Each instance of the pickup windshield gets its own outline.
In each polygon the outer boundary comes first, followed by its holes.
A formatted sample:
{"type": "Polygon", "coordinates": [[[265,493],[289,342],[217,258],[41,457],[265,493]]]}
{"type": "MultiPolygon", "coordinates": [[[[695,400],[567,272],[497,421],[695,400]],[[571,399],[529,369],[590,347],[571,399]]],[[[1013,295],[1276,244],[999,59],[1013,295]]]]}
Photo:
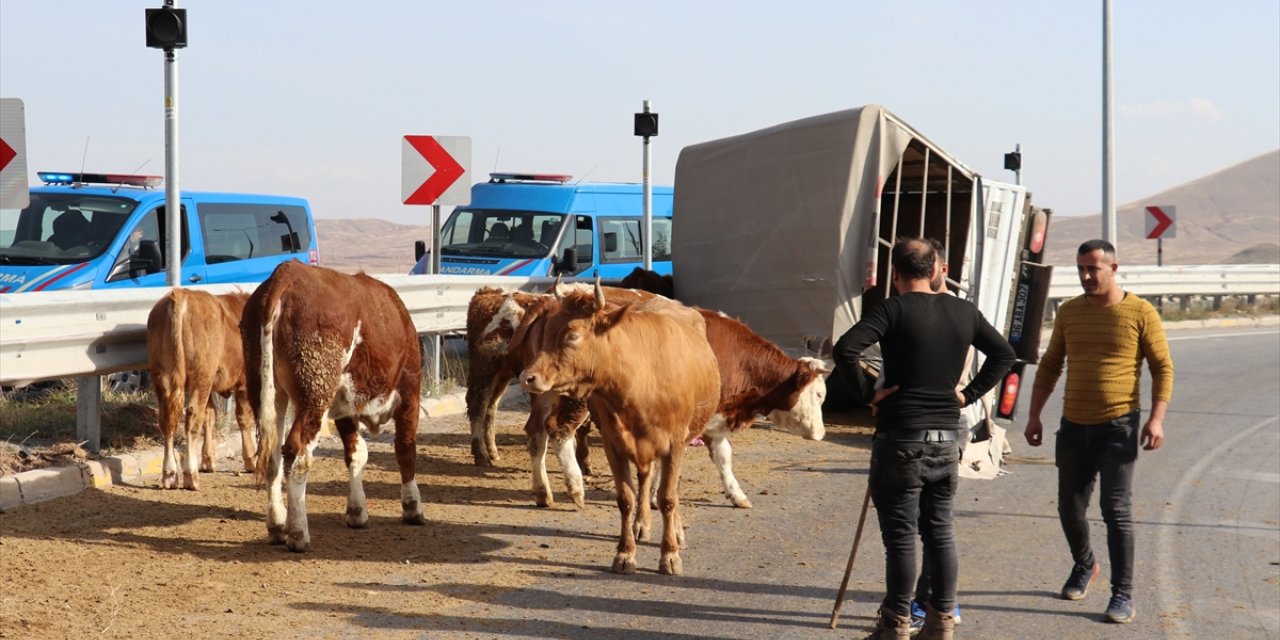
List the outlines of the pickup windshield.
{"type": "Polygon", "coordinates": [[[110,246],[136,206],[136,200],[96,195],[72,194],[32,194],[29,206],[21,210],[0,210],[0,264],[70,264],[87,261],[100,255],[110,246]]]}
{"type": "Polygon", "coordinates": [[[473,209],[459,208],[454,211],[441,230],[441,256],[475,256],[517,258],[539,258],[551,255],[566,216],[559,213],[525,211],[473,209]]]}

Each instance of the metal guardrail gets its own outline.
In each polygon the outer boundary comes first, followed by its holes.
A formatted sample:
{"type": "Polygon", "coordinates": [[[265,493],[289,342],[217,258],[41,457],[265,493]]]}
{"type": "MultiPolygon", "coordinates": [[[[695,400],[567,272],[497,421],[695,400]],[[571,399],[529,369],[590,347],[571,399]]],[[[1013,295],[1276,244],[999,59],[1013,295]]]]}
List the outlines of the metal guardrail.
{"type": "MultiPolygon", "coordinates": [[[[1117,279],[1123,289],[1140,296],[1181,296],[1280,295],[1280,264],[1267,265],[1199,265],[1177,266],[1121,266],[1117,273],[1117,279]]],[[[1056,267],[1051,280],[1049,299],[1058,300],[1074,297],[1083,293],[1076,274],[1068,268],[1056,267]]]]}
{"type": "MultiPolygon", "coordinates": [[[[168,289],[157,287],[125,290],[77,291],[0,294],[0,384],[16,386],[39,380],[99,375],[147,367],[145,328],[149,311],[168,289]]],[[[396,289],[406,306],[420,334],[444,334],[464,330],[468,303],[476,290],[484,285],[543,291],[553,281],[546,278],[508,277],[378,275],[374,276],[396,289]]],[[[257,284],[225,284],[190,287],[216,294],[237,291],[253,291],[257,284]]]]}
{"type": "MultiPolygon", "coordinates": [[[[0,294],[0,385],[18,385],[39,380],[98,375],[146,367],[145,325],[150,309],[166,291],[165,287],[144,289],[0,294]]],[[[1280,295],[1280,265],[1160,266],[1121,267],[1118,277],[1123,288],[1138,295],[1280,295]]],[[[420,334],[447,334],[464,330],[467,305],[475,290],[486,285],[542,291],[553,281],[547,278],[508,277],[377,275],[379,279],[396,289],[405,303],[420,334]]],[[[1050,286],[1050,299],[1072,298],[1081,292],[1075,274],[1067,270],[1056,270],[1050,286]]],[[[256,284],[229,284],[192,287],[215,293],[254,289],[256,284]]]]}

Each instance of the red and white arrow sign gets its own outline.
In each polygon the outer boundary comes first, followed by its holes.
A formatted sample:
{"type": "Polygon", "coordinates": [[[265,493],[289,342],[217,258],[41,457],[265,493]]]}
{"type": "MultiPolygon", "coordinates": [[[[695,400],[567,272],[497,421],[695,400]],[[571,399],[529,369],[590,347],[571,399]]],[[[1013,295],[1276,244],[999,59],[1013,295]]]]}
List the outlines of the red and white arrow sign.
{"type": "Polygon", "coordinates": [[[1146,239],[1155,239],[1173,238],[1176,234],[1176,208],[1172,206],[1146,206],[1146,239]]]}
{"type": "Polygon", "coordinates": [[[25,120],[24,105],[20,99],[8,98],[0,98],[0,209],[22,209],[29,205],[29,197],[25,143],[25,120]]]}
{"type": "Polygon", "coordinates": [[[402,200],[404,204],[417,205],[457,205],[466,204],[470,201],[469,180],[463,179],[468,173],[471,144],[470,137],[448,136],[405,135],[403,139],[402,150],[402,200]]]}

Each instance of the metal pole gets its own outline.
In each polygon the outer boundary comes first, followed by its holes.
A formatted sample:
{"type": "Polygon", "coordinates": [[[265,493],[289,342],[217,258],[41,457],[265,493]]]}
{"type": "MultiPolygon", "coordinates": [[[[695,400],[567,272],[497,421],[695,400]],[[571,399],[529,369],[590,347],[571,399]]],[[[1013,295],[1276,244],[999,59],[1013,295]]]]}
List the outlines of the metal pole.
{"type": "MultiPolygon", "coordinates": [[[[1019,163],[1019,168],[1015,172],[1015,184],[1021,186],[1021,168],[1019,163]]],[[[1015,145],[1015,152],[1019,154],[1020,158],[1020,148],[1021,146],[1020,143],[1015,145]]]]}
{"type": "Polygon", "coordinates": [[[1163,266],[1163,255],[1162,238],[1157,238],[1157,266],[1163,266]]]}
{"type": "MultiPolygon", "coordinates": [[[[434,275],[441,274],[441,217],[439,204],[433,204],[431,221],[432,229],[432,252],[430,262],[429,272],[434,275]]],[[[432,337],[432,381],[438,388],[441,384],[442,336],[436,332],[432,337]]]]}
{"type": "Polygon", "coordinates": [[[1112,109],[1112,69],[1111,0],[1103,0],[1103,119],[1102,233],[1104,239],[1113,245],[1117,245],[1114,191],[1114,133],[1113,129],[1114,121],[1112,109]]]}
{"type": "MultiPolygon", "coordinates": [[[[171,287],[181,286],[181,240],[182,220],[178,171],[178,151],[179,147],[177,114],[178,108],[178,68],[176,52],[173,48],[165,48],[164,53],[165,128],[166,241],[166,284],[171,287]]],[[[166,0],[166,6],[174,6],[174,0],[166,0]]]]}
{"type": "MultiPolygon", "coordinates": [[[[642,187],[643,199],[642,236],[643,246],[642,252],[643,260],[643,269],[652,271],[652,190],[650,178],[651,155],[650,136],[643,136],[643,166],[642,187]]],[[[643,113],[650,113],[650,101],[646,99],[643,103],[643,113]]]]}

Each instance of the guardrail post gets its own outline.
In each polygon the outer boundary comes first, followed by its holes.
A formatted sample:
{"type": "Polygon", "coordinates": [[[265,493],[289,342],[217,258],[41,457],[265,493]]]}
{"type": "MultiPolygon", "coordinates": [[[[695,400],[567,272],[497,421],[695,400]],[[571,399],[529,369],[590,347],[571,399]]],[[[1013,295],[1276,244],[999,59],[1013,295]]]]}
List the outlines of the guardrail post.
{"type": "Polygon", "coordinates": [[[100,452],[102,381],[101,376],[76,377],[77,387],[76,433],[77,441],[84,442],[86,450],[95,454],[100,452]]]}
{"type": "Polygon", "coordinates": [[[1215,311],[1220,311],[1222,306],[1223,300],[1223,295],[1213,295],[1212,309],[1215,311]]]}
{"type": "Polygon", "coordinates": [[[1191,307],[1192,295],[1183,295],[1179,297],[1180,301],[1180,310],[1185,313],[1189,311],[1191,307]]]}

